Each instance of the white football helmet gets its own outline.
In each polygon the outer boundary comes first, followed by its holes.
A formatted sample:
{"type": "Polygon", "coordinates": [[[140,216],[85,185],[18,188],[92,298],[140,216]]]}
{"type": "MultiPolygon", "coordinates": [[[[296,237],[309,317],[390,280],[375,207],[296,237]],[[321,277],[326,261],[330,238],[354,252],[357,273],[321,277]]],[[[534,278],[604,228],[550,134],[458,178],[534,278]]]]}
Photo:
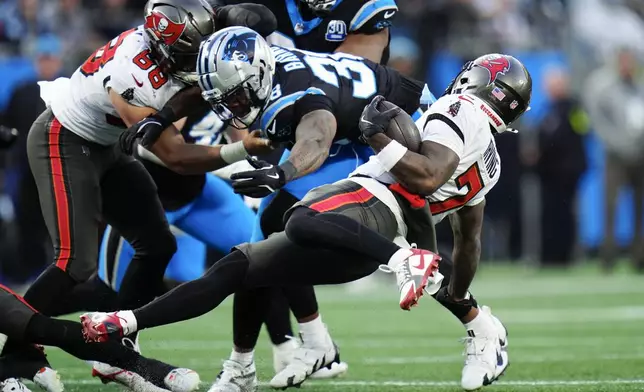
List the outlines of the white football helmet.
{"type": "Polygon", "coordinates": [[[261,35],[246,27],[229,27],[215,33],[206,41],[202,43],[197,63],[198,83],[202,90],[202,95],[222,121],[231,121],[232,125],[239,127],[246,127],[251,125],[261,113],[272,91],[273,74],[275,70],[275,60],[269,45],[261,35]]]}

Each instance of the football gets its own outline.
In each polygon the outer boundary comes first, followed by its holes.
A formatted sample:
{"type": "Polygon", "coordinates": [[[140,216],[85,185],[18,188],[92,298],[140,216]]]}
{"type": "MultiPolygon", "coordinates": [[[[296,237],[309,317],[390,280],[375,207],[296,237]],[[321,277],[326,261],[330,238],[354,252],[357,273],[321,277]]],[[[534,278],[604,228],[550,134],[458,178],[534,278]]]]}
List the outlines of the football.
{"type": "MultiPolygon", "coordinates": [[[[390,121],[388,128],[385,133],[388,137],[398,142],[409,149],[410,151],[417,152],[420,150],[421,140],[420,132],[419,131],[410,115],[401,110],[399,114],[390,121]]],[[[381,111],[385,111],[396,106],[387,101],[382,101],[378,108],[381,111]]]]}

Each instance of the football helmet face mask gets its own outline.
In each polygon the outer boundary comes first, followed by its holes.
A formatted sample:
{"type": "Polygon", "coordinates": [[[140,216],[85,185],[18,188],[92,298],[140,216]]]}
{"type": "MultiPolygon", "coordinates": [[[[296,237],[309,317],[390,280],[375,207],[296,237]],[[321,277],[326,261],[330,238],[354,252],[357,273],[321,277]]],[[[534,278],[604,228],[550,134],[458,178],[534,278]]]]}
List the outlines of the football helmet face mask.
{"type": "Polygon", "coordinates": [[[145,20],[144,27],[146,40],[150,48],[152,57],[156,60],[163,71],[187,83],[192,84],[196,82],[195,66],[201,42],[215,31],[214,14],[213,10],[207,2],[200,0],[148,0],[144,12],[145,20]]]}
{"type": "Polygon", "coordinates": [[[473,95],[484,102],[483,109],[489,117],[492,128],[499,133],[507,130],[509,125],[515,121],[529,109],[532,91],[532,79],[526,67],[518,60],[512,56],[500,54],[489,54],[480,57],[466,64],[460,74],[455,79],[450,93],[473,95]]]}
{"type": "Polygon", "coordinates": [[[244,27],[229,27],[214,34],[202,44],[197,63],[198,83],[202,90],[202,95],[222,121],[230,122],[234,127],[243,128],[250,126],[260,115],[271,94],[275,60],[269,45],[259,34],[252,30],[244,27]]]}

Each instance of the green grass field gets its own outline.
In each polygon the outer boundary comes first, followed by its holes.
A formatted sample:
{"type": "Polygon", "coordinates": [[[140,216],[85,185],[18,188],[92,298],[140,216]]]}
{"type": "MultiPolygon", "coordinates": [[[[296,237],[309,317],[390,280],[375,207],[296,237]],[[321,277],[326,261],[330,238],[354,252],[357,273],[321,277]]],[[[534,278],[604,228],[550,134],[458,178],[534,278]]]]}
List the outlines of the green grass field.
{"type": "MultiPolygon", "coordinates": [[[[632,276],[626,269],[604,278],[597,269],[585,267],[567,271],[536,271],[520,267],[482,266],[473,290],[481,303],[491,306],[493,311],[508,327],[511,365],[503,378],[486,390],[493,391],[634,391],[644,389],[644,276],[632,276]]],[[[308,382],[302,387],[307,391],[459,391],[458,382],[463,359],[460,338],[464,336],[463,327],[429,297],[411,312],[402,312],[397,305],[397,293],[392,283],[361,294],[349,294],[346,287],[331,287],[319,289],[320,304],[324,319],[340,347],[343,359],[349,363],[349,372],[342,378],[331,381],[308,382]]],[[[204,383],[201,390],[205,392],[219,370],[222,360],[228,356],[231,348],[231,300],[207,316],[185,323],[146,331],[142,336],[142,348],[145,355],[197,370],[204,383]]],[[[104,386],[90,377],[90,366],[57,350],[48,349],[51,363],[59,369],[68,391],[116,391],[118,386],[104,386]]],[[[267,338],[264,333],[257,353],[258,370],[263,390],[269,390],[265,383],[272,377],[272,356],[267,338]]]]}

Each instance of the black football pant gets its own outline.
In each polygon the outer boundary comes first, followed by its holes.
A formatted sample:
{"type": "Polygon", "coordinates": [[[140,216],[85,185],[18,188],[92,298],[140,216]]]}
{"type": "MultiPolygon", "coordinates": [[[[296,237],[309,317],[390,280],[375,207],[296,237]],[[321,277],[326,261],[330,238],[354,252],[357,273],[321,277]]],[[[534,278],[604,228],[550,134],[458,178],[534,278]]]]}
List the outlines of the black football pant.
{"type": "Polygon", "coordinates": [[[37,280],[25,294],[25,299],[43,314],[48,315],[55,302],[60,300],[78,283],[86,281],[95,270],[98,251],[99,226],[102,219],[118,229],[136,250],[132,265],[124,279],[120,293],[120,306],[126,308],[139,306],[151,300],[159,293],[165,269],[177,247],[157,195],[155,184],[142,164],[113,146],[104,146],[89,142],[63,127],[48,108],[34,123],[28,135],[27,148],[29,163],[37,185],[42,212],[55,250],[54,263],[37,280]]]}
{"type": "Polygon", "coordinates": [[[0,380],[12,377],[18,377],[32,379],[39,369],[45,366],[49,366],[43,351],[33,344],[55,346],[82,360],[93,360],[105,363],[135,372],[160,387],[165,388],[163,381],[165,377],[174,367],[158,361],[146,358],[117,342],[111,342],[106,345],[93,343],[85,343],[80,323],[63,320],[52,319],[40,314],[34,309],[22,298],[4,286],[0,286],[0,333],[7,335],[11,340],[6,344],[21,348],[13,351],[11,355],[3,356],[0,360],[0,380]]]}

